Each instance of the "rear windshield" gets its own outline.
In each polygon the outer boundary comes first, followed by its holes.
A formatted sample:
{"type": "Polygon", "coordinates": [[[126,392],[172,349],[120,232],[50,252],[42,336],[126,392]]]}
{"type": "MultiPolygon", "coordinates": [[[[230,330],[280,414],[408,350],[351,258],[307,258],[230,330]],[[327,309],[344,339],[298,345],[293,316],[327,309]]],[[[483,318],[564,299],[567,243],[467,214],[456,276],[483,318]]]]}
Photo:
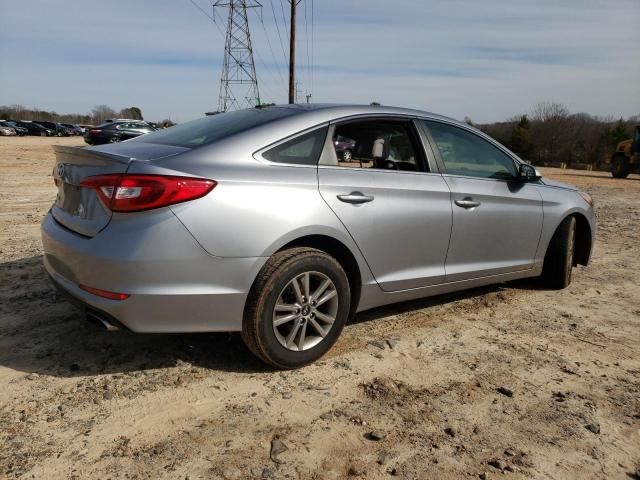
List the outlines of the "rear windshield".
{"type": "Polygon", "coordinates": [[[206,145],[278,119],[293,115],[297,113],[295,109],[274,107],[263,109],[257,108],[241,110],[213,115],[177,125],[173,127],[144,135],[131,140],[131,141],[178,146],[192,148],[206,145]]]}

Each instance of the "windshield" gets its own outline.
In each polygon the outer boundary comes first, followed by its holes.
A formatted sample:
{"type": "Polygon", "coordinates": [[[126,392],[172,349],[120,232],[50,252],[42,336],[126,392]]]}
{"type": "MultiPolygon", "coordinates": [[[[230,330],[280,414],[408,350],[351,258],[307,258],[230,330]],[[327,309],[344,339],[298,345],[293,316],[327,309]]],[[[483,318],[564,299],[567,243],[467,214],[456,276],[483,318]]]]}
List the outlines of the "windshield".
{"type": "Polygon", "coordinates": [[[274,107],[265,109],[255,108],[217,114],[188,122],[166,129],[155,132],[130,140],[140,142],[170,145],[191,148],[207,145],[222,139],[270,122],[274,120],[290,116],[298,112],[294,109],[274,107]]]}

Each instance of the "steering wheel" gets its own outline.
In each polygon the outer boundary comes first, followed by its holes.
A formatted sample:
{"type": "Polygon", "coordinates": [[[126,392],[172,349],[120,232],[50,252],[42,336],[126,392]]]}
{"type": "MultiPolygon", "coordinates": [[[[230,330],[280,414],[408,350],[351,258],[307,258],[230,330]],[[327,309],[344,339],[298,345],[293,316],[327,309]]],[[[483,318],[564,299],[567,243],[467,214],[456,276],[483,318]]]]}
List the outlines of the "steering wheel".
{"type": "Polygon", "coordinates": [[[398,165],[395,160],[393,160],[388,158],[384,160],[385,169],[396,170],[400,170],[399,166],[398,165]]]}

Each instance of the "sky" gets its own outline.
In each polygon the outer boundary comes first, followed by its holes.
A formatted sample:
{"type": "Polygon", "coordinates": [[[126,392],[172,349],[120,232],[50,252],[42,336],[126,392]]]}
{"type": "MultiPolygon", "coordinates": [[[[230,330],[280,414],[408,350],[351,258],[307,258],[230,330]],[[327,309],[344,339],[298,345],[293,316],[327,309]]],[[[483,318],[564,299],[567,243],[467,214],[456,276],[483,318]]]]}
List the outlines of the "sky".
{"type": "MultiPolygon", "coordinates": [[[[640,0],[302,0],[298,8],[297,53],[300,102],[309,91],[313,103],[378,103],[422,109],[460,119],[467,116],[479,123],[498,121],[529,112],[538,101],[560,101],[572,111],[625,118],[640,112],[640,0]]],[[[217,9],[215,24],[211,20],[211,0],[0,0],[0,105],[16,104],[64,113],[85,113],[100,103],[117,109],[138,105],[148,120],[170,119],[181,123],[217,109],[224,46],[225,8],[217,9]]],[[[262,8],[250,9],[249,19],[261,100],[278,103],[287,102],[288,0],[261,0],[262,8]]]]}

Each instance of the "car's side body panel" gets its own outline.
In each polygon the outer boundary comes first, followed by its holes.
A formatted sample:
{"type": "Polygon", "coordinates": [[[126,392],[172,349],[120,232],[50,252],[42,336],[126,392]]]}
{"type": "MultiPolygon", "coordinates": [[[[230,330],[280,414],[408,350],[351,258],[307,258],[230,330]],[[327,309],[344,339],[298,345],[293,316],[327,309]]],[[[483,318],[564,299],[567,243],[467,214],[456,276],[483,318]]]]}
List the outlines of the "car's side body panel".
{"type": "Polygon", "coordinates": [[[444,260],[446,256],[451,228],[451,203],[449,190],[441,175],[416,172],[398,172],[338,167],[320,166],[318,172],[320,191],[324,200],[344,225],[367,261],[377,281],[384,291],[395,291],[442,283],[445,276],[444,260]],[[356,192],[373,197],[372,201],[361,204],[352,204],[341,201],[338,196],[347,195],[356,192]]]}
{"type": "Polygon", "coordinates": [[[537,265],[530,269],[521,271],[486,276],[473,279],[449,282],[418,288],[403,290],[395,292],[385,292],[376,285],[363,286],[358,311],[362,311],[385,305],[455,292],[519,279],[539,276],[542,270],[542,265],[537,265]]]}
{"type": "Polygon", "coordinates": [[[591,236],[591,249],[593,250],[595,243],[595,234],[596,228],[594,211],[581,196],[576,190],[572,190],[565,188],[539,183],[537,187],[541,195],[543,200],[544,222],[536,255],[536,262],[543,262],[547,249],[552,237],[560,223],[569,215],[581,215],[588,223],[591,236]]]}
{"type": "Polygon", "coordinates": [[[529,269],[533,267],[543,222],[542,198],[536,186],[521,182],[445,175],[445,179],[451,188],[453,204],[453,225],[450,245],[445,267],[447,272],[446,281],[451,282],[529,269]],[[479,206],[472,208],[459,207],[456,202],[467,198],[479,202],[479,206]]]}

